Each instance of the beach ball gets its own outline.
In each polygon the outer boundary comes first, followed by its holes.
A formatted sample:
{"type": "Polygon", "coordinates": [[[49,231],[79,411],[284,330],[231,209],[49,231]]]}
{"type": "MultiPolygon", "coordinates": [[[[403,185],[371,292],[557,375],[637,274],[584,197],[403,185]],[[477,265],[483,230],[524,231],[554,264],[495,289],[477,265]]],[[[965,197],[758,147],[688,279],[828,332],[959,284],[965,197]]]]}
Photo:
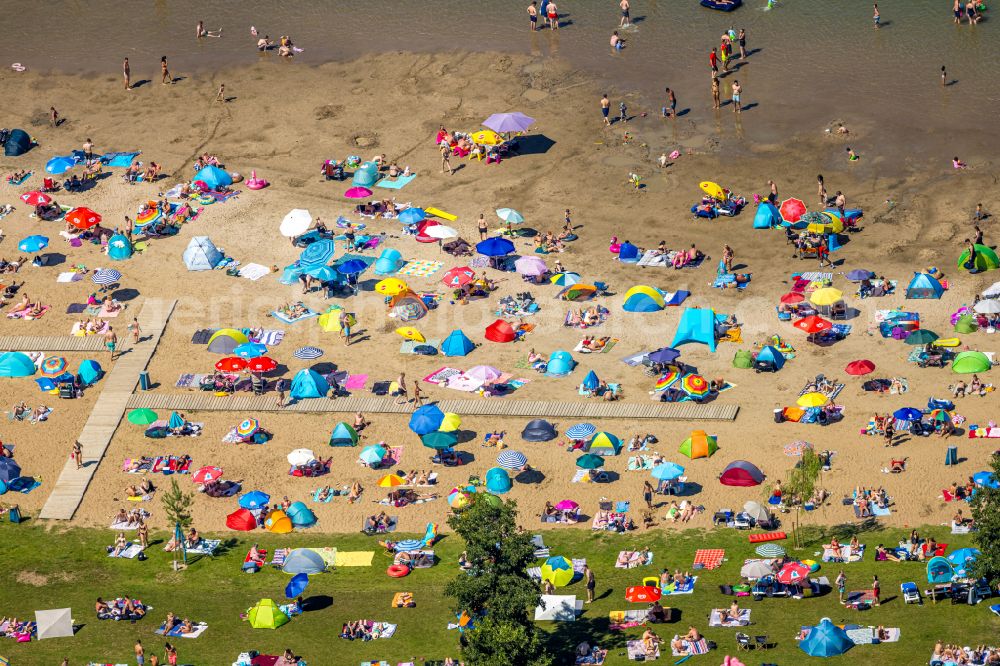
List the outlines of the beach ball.
{"type": "Polygon", "coordinates": [[[801,561],[803,565],[808,566],[811,572],[817,572],[820,568],[820,564],[813,560],[806,559],[801,561]]]}

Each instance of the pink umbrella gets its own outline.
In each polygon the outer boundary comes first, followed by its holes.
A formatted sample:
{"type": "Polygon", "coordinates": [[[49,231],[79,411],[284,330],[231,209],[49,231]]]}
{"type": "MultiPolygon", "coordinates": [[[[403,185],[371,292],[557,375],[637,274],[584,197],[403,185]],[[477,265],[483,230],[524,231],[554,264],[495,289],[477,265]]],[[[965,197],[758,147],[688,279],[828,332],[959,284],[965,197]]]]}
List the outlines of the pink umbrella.
{"type": "Polygon", "coordinates": [[[776,577],[778,581],[784,584],[800,584],[809,576],[810,568],[801,562],[790,562],[783,567],[778,573],[776,577]]]}
{"type": "Polygon", "coordinates": [[[344,196],[347,198],[352,198],[357,199],[364,198],[368,197],[372,195],[372,190],[364,187],[352,187],[345,192],[344,196]]]}
{"type": "Polygon", "coordinates": [[[47,205],[52,202],[52,198],[47,194],[37,191],[33,191],[21,195],[21,198],[26,204],[34,206],[41,205],[47,205]]]}
{"type": "Polygon", "coordinates": [[[197,484],[203,484],[209,481],[214,481],[221,478],[223,471],[221,468],[213,466],[207,466],[198,470],[192,477],[193,482],[197,484]]]}
{"type": "Polygon", "coordinates": [[[566,499],[559,502],[554,507],[559,510],[573,510],[579,507],[577,503],[571,500],[566,499]]]}
{"type": "Polygon", "coordinates": [[[494,367],[485,365],[475,366],[465,373],[468,377],[486,382],[491,382],[501,377],[502,373],[499,369],[494,367]]]}
{"type": "Polygon", "coordinates": [[[528,276],[537,276],[544,275],[548,270],[546,264],[539,258],[531,255],[518,258],[515,262],[515,268],[518,273],[528,276]]]}
{"type": "Polygon", "coordinates": [[[789,223],[794,223],[798,221],[806,211],[806,207],[803,201],[795,198],[790,198],[783,201],[779,209],[782,219],[789,223]]]}

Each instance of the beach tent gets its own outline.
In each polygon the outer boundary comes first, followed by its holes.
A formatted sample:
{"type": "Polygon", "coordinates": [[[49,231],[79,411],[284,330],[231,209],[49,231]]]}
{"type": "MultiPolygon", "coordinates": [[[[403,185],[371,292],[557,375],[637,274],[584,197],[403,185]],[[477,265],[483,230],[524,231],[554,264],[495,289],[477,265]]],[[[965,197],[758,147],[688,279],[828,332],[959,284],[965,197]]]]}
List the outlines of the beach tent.
{"type": "Polygon", "coordinates": [[[369,188],[373,186],[378,179],[379,174],[378,167],[375,163],[369,161],[362,164],[354,173],[352,179],[352,186],[369,188]]]}
{"type": "Polygon", "coordinates": [[[409,426],[412,432],[421,436],[439,430],[444,420],[444,413],[434,404],[422,406],[413,412],[409,421],[409,426]]]}
{"type": "Polygon", "coordinates": [[[189,271],[196,271],[213,270],[216,265],[223,259],[223,255],[216,247],[208,236],[194,236],[190,241],[182,256],[185,265],[189,271]]]}
{"type": "MultiPolygon", "coordinates": [[[[343,307],[335,304],[330,306],[327,311],[322,314],[317,318],[320,328],[325,332],[339,332],[343,329],[340,321],[341,315],[344,311],[343,307]]],[[[347,321],[349,326],[356,325],[356,318],[353,314],[348,314],[347,321]]]]}
{"type": "Polygon", "coordinates": [[[401,253],[397,250],[390,248],[384,248],[374,265],[374,273],[377,275],[389,275],[393,274],[401,268],[404,262],[401,253]]]}
{"type": "Polygon", "coordinates": [[[475,349],[475,345],[464,333],[461,329],[456,329],[450,333],[448,337],[442,342],[440,350],[446,356],[465,356],[475,349]]]}
{"type": "Polygon", "coordinates": [[[515,331],[511,324],[502,319],[498,319],[494,322],[485,328],[485,338],[490,341],[501,343],[506,343],[514,341],[517,337],[515,331]]]}
{"type": "Polygon", "coordinates": [[[19,156],[31,149],[32,143],[30,136],[24,130],[18,129],[12,129],[4,146],[5,156],[19,156]]]}
{"type": "Polygon", "coordinates": [[[739,460],[731,463],[725,468],[720,476],[721,485],[741,487],[749,487],[759,485],[763,480],[765,476],[761,470],[753,464],[746,461],[739,460]]]}
{"type": "Polygon", "coordinates": [[[748,350],[738,350],[735,354],[732,364],[734,368],[745,369],[749,369],[753,367],[754,363],[752,353],[748,350]]]}
{"type": "Polygon", "coordinates": [[[991,359],[981,352],[975,351],[962,351],[957,354],[952,363],[953,372],[960,374],[969,374],[989,371],[992,366],[991,359]]]}
{"type": "Polygon", "coordinates": [[[785,365],[785,355],[776,348],[772,346],[765,346],[758,352],[756,361],[758,369],[766,369],[770,371],[778,371],[785,365]]]}
{"type": "Polygon", "coordinates": [[[323,376],[311,369],[301,369],[294,377],[291,384],[290,397],[294,399],[317,398],[325,397],[330,389],[329,384],[323,376]]]}
{"type": "Polygon", "coordinates": [[[255,629],[275,629],[289,622],[290,618],[270,599],[262,599],[248,611],[247,618],[251,627],[255,629]]]}
{"type": "Polygon", "coordinates": [[[675,348],[682,344],[699,343],[707,345],[712,352],[716,352],[715,325],[715,312],[710,309],[686,308],[683,313],[674,339],[670,346],[675,348]]]}
{"type": "Polygon", "coordinates": [[[568,375],[575,368],[576,364],[570,353],[562,350],[558,350],[553,352],[550,356],[546,366],[546,376],[551,376],[555,377],[568,375]]]}
{"type": "Polygon", "coordinates": [[[566,286],[557,294],[557,298],[569,301],[582,301],[589,300],[595,297],[597,292],[596,286],[579,283],[566,286]]]}
{"type": "Polygon", "coordinates": [[[207,348],[209,352],[231,356],[235,348],[250,341],[245,334],[238,330],[230,328],[223,328],[213,333],[209,340],[207,348]]]}
{"type": "Polygon", "coordinates": [[[622,441],[616,436],[607,432],[598,432],[591,438],[588,450],[590,454],[601,456],[614,456],[618,455],[622,447],[622,441]]]}
{"type": "Polygon", "coordinates": [[[427,314],[428,309],[427,306],[417,294],[411,291],[407,291],[391,297],[388,305],[390,313],[395,316],[398,321],[406,322],[418,320],[427,314]]]}
{"type": "Polygon", "coordinates": [[[0,353],[0,377],[22,377],[29,376],[35,373],[36,368],[31,358],[22,352],[12,351],[0,353]]]}
{"type": "Polygon", "coordinates": [[[969,334],[978,331],[978,325],[975,320],[974,316],[970,313],[967,313],[960,316],[956,322],[954,329],[957,333],[969,334]]]}
{"type": "Polygon", "coordinates": [[[326,564],[321,555],[315,551],[307,548],[296,548],[287,555],[282,570],[285,573],[297,574],[301,573],[312,574],[317,574],[323,572],[326,568],[326,564]]]}
{"type": "Polygon", "coordinates": [[[637,262],[639,258],[639,252],[638,247],[626,241],[620,245],[618,256],[619,260],[623,262],[630,263],[637,262]]]}
{"type": "Polygon", "coordinates": [[[126,260],[132,257],[133,253],[133,246],[126,236],[119,234],[115,234],[108,240],[108,257],[113,260],[119,261],[126,260]]]}
{"type": "Polygon", "coordinates": [[[214,190],[232,185],[233,181],[232,177],[222,169],[213,165],[208,165],[203,167],[196,173],[193,179],[196,182],[201,181],[209,188],[214,190]]]}
{"type": "Polygon", "coordinates": [[[521,436],[525,441],[536,442],[550,441],[554,439],[558,436],[554,426],[549,422],[543,419],[536,419],[529,422],[522,431],[521,436]]]}
{"type": "Polygon", "coordinates": [[[805,638],[799,643],[799,647],[810,656],[819,657],[830,657],[842,654],[853,647],[854,643],[847,634],[845,630],[833,624],[829,618],[823,618],[819,624],[809,630],[805,638]]]}
{"type": "Polygon", "coordinates": [[[309,527],[316,524],[317,518],[313,511],[306,506],[303,502],[297,501],[290,505],[286,512],[294,527],[309,527]]]}
{"type": "Polygon", "coordinates": [[[238,531],[252,531],[258,526],[256,517],[247,508],[240,508],[227,516],[225,521],[228,528],[238,531]]]}
{"type": "Polygon", "coordinates": [[[88,359],[81,362],[77,373],[84,386],[89,386],[100,380],[103,375],[103,370],[97,361],[88,359]]]}
{"type": "Polygon", "coordinates": [[[600,385],[600,381],[595,372],[591,369],[587,374],[581,383],[580,388],[587,391],[595,391],[600,385]]]}
{"type": "Polygon", "coordinates": [[[269,513],[264,526],[270,533],[283,534],[289,533],[294,529],[290,519],[284,511],[280,510],[276,510],[269,513]]]}
{"type": "Polygon", "coordinates": [[[623,307],[626,312],[655,312],[663,309],[666,305],[663,294],[660,290],[644,285],[638,285],[633,287],[626,292],[623,307]]]}
{"type": "MultiPolygon", "coordinates": [[[[980,272],[1000,268],[1000,258],[994,250],[987,246],[978,244],[974,246],[977,254],[975,264],[972,268],[980,272]]],[[[969,253],[966,249],[960,257],[958,261],[958,268],[966,270],[971,270],[967,265],[969,261],[969,253]]]]}
{"type": "Polygon", "coordinates": [[[944,291],[944,287],[936,278],[924,273],[916,272],[909,284],[906,290],[906,299],[940,299],[944,291]]]}
{"type": "Polygon", "coordinates": [[[333,428],[329,443],[330,446],[338,447],[343,446],[356,446],[358,442],[359,438],[358,434],[352,426],[344,422],[340,422],[333,428]]]}
{"type": "Polygon", "coordinates": [[[70,608],[60,608],[62,609],[41,610],[35,611],[37,630],[37,640],[62,637],[72,637],[74,634],[72,618],[72,612],[70,608]]]}
{"type": "Polygon", "coordinates": [[[953,566],[945,557],[935,556],[928,561],[926,572],[928,583],[943,584],[951,582],[955,574],[953,566]]]}
{"type": "Polygon", "coordinates": [[[753,229],[768,229],[780,226],[782,222],[781,216],[778,208],[771,203],[764,201],[758,207],[754,218],[753,225],[753,229]]]}
{"type": "Polygon", "coordinates": [[[504,494],[510,491],[512,487],[512,482],[509,475],[506,470],[500,467],[494,467],[487,471],[485,484],[488,491],[495,494],[504,494]]]}
{"type": "Polygon", "coordinates": [[[681,454],[685,455],[691,459],[706,458],[711,456],[718,450],[717,437],[708,435],[701,430],[692,431],[690,436],[682,442],[678,450],[681,454]]]}

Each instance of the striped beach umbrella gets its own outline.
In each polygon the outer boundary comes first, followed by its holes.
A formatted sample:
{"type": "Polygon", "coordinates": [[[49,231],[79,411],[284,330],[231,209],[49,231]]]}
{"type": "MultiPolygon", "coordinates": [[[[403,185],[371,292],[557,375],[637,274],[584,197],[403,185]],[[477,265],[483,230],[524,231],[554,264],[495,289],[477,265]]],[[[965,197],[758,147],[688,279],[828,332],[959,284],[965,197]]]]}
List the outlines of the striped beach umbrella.
{"type": "Polygon", "coordinates": [[[654,387],[656,391],[662,391],[666,389],[676,382],[680,378],[680,374],[676,368],[671,367],[656,380],[654,387]]]}
{"type": "Polygon", "coordinates": [[[396,552],[409,552],[421,549],[424,545],[423,540],[413,539],[397,541],[394,548],[396,552]]]}
{"type": "Polygon", "coordinates": [[[93,283],[102,286],[106,286],[118,282],[122,276],[120,272],[114,269],[102,269],[97,271],[93,274],[91,279],[93,283]]]}
{"type": "Polygon", "coordinates": [[[588,423],[580,423],[575,425],[574,425],[565,431],[565,435],[570,439],[579,440],[587,439],[597,432],[597,428],[593,425],[588,423]]]}
{"type": "Polygon", "coordinates": [[[759,555],[768,558],[777,558],[785,555],[786,551],[782,546],[774,543],[766,543],[756,547],[755,552],[759,555]]]}
{"type": "Polygon", "coordinates": [[[513,470],[519,470],[527,464],[527,457],[522,453],[518,451],[508,449],[501,452],[497,458],[497,462],[500,467],[513,470]]]}
{"type": "Polygon", "coordinates": [[[56,356],[51,356],[46,358],[42,361],[41,368],[42,373],[46,375],[57,375],[61,373],[66,366],[66,360],[64,357],[56,356]]]}
{"type": "Polygon", "coordinates": [[[398,474],[386,474],[377,481],[377,485],[380,487],[385,487],[390,488],[404,485],[404,481],[398,474]]]}
{"type": "Polygon", "coordinates": [[[550,278],[550,282],[556,285],[563,286],[570,286],[579,283],[582,277],[578,273],[572,272],[561,272],[555,274],[550,278]]]}
{"type": "Polygon", "coordinates": [[[698,398],[703,397],[709,393],[710,386],[707,380],[700,375],[694,374],[690,374],[681,379],[681,388],[693,398],[698,398]]]}
{"type": "Polygon", "coordinates": [[[254,435],[261,428],[258,420],[254,418],[249,418],[244,420],[239,424],[237,425],[236,430],[237,434],[242,437],[248,437],[254,435]]]}
{"type": "Polygon", "coordinates": [[[312,346],[307,346],[296,349],[293,353],[294,357],[301,360],[313,360],[319,358],[324,354],[323,350],[312,346]]]}

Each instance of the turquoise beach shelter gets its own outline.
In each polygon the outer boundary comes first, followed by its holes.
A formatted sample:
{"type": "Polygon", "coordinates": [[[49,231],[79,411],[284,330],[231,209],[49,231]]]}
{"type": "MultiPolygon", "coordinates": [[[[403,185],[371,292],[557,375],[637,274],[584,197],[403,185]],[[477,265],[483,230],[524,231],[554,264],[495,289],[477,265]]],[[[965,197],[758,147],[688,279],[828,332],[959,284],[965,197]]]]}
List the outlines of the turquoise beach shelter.
{"type": "Polygon", "coordinates": [[[81,362],[80,366],[77,373],[85,386],[90,386],[100,379],[103,375],[103,370],[97,361],[88,359],[81,362]]]}
{"type": "Polygon", "coordinates": [[[945,289],[939,280],[928,274],[916,272],[913,277],[906,290],[906,299],[940,299],[945,289]]]}
{"type": "Polygon", "coordinates": [[[286,512],[294,527],[309,527],[317,523],[317,518],[313,511],[306,506],[303,502],[297,501],[290,505],[286,512]]]}
{"type": "Polygon", "coordinates": [[[780,370],[785,363],[785,355],[773,346],[764,346],[757,355],[757,362],[767,364],[773,367],[775,371],[780,370]]]}
{"type": "Polygon", "coordinates": [[[290,397],[294,399],[319,398],[326,396],[329,390],[329,384],[323,376],[313,370],[307,369],[303,369],[296,374],[292,381],[290,392],[290,397]]]}
{"type": "Polygon", "coordinates": [[[108,240],[108,257],[113,260],[119,261],[126,260],[132,257],[133,253],[133,247],[125,235],[119,234],[115,234],[108,240]]]}
{"type": "Polygon", "coordinates": [[[354,173],[352,179],[352,185],[358,187],[364,187],[369,188],[373,186],[378,179],[378,166],[373,162],[364,162],[354,173]]]}
{"type": "Polygon", "coordinates": [[[391,275],[398,271],[403,265],[403,261],[401,253],[397,250],[390,248],[385,248],[375,262],[374,267],[374,273],[377,275],[391,275]]]}
{"type": "Polygon", "coordinates": [[[334,447],[347,446],[356,446],[358,442],[359,438],[358,434],[353,427],[344,422],[340,422],[334,427],[329,441],[329,445],[334,447]]]}
{"type": "Polygon", "coordinates": [[[475,345],[464,333],[461,329],[455,329],[442,343],[440,349],[441,353],[446,356],[465,356],[475,349],[475,345]]]}
{"type": "Polygon", "coordinates": [[[927,579],[929,583],[940,584],[945,584],[951,582],[955,574],[954,568],[951,563],[945,557],[935,556],[927,563],[927,579]]]}
{"type": "Polygon", "coordinates": [[[546,367],[546,376],[564,376],[570,374],[574,368],[576,364],[570,353],[562,350],[557,350],[551,354],[546,367]]]}
{"type": "Polygon", "coordinates": [[[778,208],[771,203],[765,201],[758,206],[753,223],[753,229],[768,229],[780,226],[782,222],[782,219],[778,208]]]}
{"type": "Polygon", "coordinates": [[[30,357],[21,352],[6,352],[0,355],[0,377],[22,377],[29,376],[35,373],[36,368],[34,363],[30,357]]]}
{"type": "Polygon", "coordinates": [[[494,467],[487,471],[485,484],[487,489],[494,494],[504,494],[510,491],[512,487],[512,482],[507,471],[499,467],[494,467]]]}
{"type": "Polygon", "coordinates": [[[198,171],[192,180],[197,181],[201,181],[211,189],[217,189],[231,185],[233,181],[231,176],[219,167],[212,165],[207,165],[198,171]]]}
{"type": "Polygon", "coordinates": [[[217,248],[208,236],[194,236],[190,241],[182,256],[184,263],[189,271],[198,271],[213,270],[216,265],[223,259],[223,255],[217,248]]]}
{"type": "Polygon", "coordinates": [[[715,325],[715,312],[710,309],[686,308],[683,313],[675,336],[670,346],[676,348],[683,344],[698,343],[707,345],[712,352],[716,352],[715,325]]]}
{"type": "Polygon", "coordinates": [[[829,657],[841,655],[854,646],[854,642],[850,639],[845,630],[833,624],[829,618],[823,618],[818,625],[810,629],[805,638],[800,642],[799,647],[810,656],[821,657],[829,657]]]}

